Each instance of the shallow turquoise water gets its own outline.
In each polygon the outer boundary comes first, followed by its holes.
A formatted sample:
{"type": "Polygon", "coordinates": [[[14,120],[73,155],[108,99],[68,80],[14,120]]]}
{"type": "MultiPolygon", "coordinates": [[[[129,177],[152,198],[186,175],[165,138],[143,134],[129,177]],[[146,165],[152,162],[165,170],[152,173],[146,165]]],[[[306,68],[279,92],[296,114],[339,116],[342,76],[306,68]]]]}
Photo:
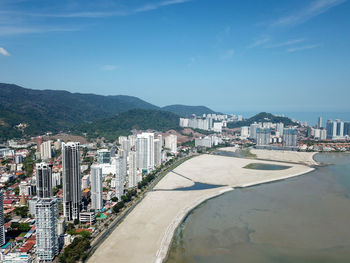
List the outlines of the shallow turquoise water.
{"type": "Polygon", "coordinates": [[[350,154],[331,153],[333,154],[317,154],[316,159],[321,162],[334,164],[328,166],[320,167],[315,171],[302,176],[282,181],[244,189],[238,189],[213,199],[209,200],[194,210],[179,227],[175,235],[167,263],[196,262],[234,262],[255,263],[286,262],[301,263],[350,262],[350,154]]]}

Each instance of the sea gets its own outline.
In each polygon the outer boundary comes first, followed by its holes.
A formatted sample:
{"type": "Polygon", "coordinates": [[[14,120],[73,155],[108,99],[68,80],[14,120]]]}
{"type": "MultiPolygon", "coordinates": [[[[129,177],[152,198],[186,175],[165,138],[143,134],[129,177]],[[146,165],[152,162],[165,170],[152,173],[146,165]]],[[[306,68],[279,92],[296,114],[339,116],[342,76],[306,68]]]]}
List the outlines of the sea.
{"type": "Polygon", "coordinates": [[[315,155],[315,159],[323,165],[304,175],[280,181],[234,190],[212,199],[208,200],[192,211],[177,229],[168,256],[167,263],[210,263],[214,262],[271,263],[331,263],[350,262],[350,154],[344,153],[320,153],[315,155]]]}

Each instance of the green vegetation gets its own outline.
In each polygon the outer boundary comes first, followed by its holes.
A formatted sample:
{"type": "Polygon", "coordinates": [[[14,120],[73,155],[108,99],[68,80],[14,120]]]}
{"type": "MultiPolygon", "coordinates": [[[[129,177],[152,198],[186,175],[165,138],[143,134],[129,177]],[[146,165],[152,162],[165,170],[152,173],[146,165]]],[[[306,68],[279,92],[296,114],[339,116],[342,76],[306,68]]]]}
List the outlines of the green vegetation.
{"type": "Polygon", "coordinates": [[[88,250],[90,249],[90,242],[89,237],[76,237],[70,245],[65,248],[63,253],[59,256],[59,262],[66,263],[73,263],[81,260],[85,260],[86,259],[88,254],[88,250]]]}
{"type": "Polygon", "coordinates": [[[33,158],[35,151],[33,150],[31,150],[27,157],[24,159],[23,164],[24,169],[26,178],[27,177],[30,176],[32,176],[33,171],[35,162],[34,162],[33,158]]]}
{"type": "Polygon", "coordinates": [[[113,209],[113,212],[117,214],[118,212],[119,214],[119,212],[125,205],[126,204],[122,201],[118,202],[115,206],[114,204],[112,211],[113,209]]]}
{"type": "Polygon", "coordinates": [[[204,114],[215,114],[216,112],[207,107],[203,106],[196,106],[178,105],[170,105],[162,108],[162,110],[168,111],[176,114],[183,117],[188,117],[194,114],[198,116],[202,116],[204,114]]]}
{"type": "Polygon", "coordinates": [[[12,223],[11,224],[11,228],[14,229],[19,230],[21,232],[28,232],[31,228],[29,224],[30,223],[22,223],[14,222],[12,223]]]}
{"type": "Polygon", "coordinates": [[[232,122],[227,124],[228,128],[236,128],[244,126],[248,126],[253,123],[256,122],[270,122],[277,123],[281,122],[286,126],[298,125],[289,118],[285,117],[276,116],[270,113],[262,112],[258,114],[246,120],[236,122],[232,122]]]}
{"type": "Polygon", "coordinates": [[[26,206],[23,206],[19,207],[15,207],[14,211],[17,216],[21,216],[22,218],[26,218],[28,215],[28,207],[26,206]]]}
{"type": "Polygon", "coordinates": [[[65,91],[43,90],[36,90],[26,89],[16,85],[0,83],[0,132],[1,136],[0,140],[4,141],[10,138],[18,138],[23,136],[23,131],[15,127],[20,123],[24,123],[28,125],[24,130],[24,135],[37,135],[49,131],[54,132],[65,131],[69,130],[78,123],[82,123],[107,117],[125,111],[132,109],[158,109],[158,107],[144,101],[135,97],[127,96],[104,96],[89,94],[72,93],[65,91]]]}
{"type": "Polygon", "coordinates": [[[100,137],[104,137],[109,140],[111,139],[115,139],[119,136],[125,135],[129,135],[132,129],[136,129],[143,130],[152,129],[160,131],[166,131],[172,129],[179,129],[179,116],[172,113],[158,110],[145,110],[136,109],[123,112],[113,117],[108,118],[99,120],[89,124],[85,124],[76,128],[76,132],[83,134],[87,134],[87,136],[93,138],[100,137]]]}

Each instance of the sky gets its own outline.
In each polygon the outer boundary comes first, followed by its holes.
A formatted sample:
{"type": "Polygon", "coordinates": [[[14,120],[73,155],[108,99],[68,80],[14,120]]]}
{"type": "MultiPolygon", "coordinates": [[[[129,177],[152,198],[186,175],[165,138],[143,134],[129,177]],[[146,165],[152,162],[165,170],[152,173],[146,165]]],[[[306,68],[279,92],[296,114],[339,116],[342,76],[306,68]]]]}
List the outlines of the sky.
{"type": "Polygon", "coordinates": [[[57,1],[41,0],[0,0],[0,82],[16,84],[30,89],[53,89],[105,95],[129,95],[138,97],[159,106],[172,104],[205,105],[222,112],[257,112],[261,111],[280,112],[350,112],[350,1],[342,0],[255,0],[240,1],[230,0],[64,0],[57,1]]]}

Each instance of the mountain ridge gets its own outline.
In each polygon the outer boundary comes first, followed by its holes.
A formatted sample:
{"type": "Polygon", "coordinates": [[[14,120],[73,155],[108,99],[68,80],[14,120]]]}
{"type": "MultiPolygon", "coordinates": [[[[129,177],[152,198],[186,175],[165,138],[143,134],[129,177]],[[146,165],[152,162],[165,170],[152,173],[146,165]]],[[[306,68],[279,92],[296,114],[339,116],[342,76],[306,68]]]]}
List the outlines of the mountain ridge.
{"type": "MultiPolygon", "coordinates": [[[[165,109],[147,102],[137,97],[125,95],[110,95],[106,96],[89,93],[74,93],[64,90],[52,90],[48,89],[42,90],[28,89],[15,84],[0,83],[0,141],[12,138],[17,138],[25,136],[36,136],[47,132],[51,132],[55,133],[63,131],[69,131],[77,127],[102,119],[110,118],[120,113],[135,109],[148,110],[157,110],[167,112],[172,112],[165,109]],[[24,123],[28,125],[24,130],[20,130],[15,127],[20,123],[24,123]]],[[[186,114],[196,114],[197,106],[193,106],[179,105],[194,112],[186,112],[186,114]]],[[[200,106],[210,111],[215,112],[204,106],[200,106]]],[[[175,114],[180,116],[182,115],[173,112],[175,114]]]]}
{"type": "Polygon", "coordinates": [[[192,114],[194,114],[198,116],[200,116],[204,114],[214,114],[218,113],[209,108],[205,106],[199,105],[201,106],[193,106],[178,104],[172,104],[174,105],[170,105],[162,107],[161,109],[167,111],[172,112],[182,117],[188,117],[192,114]]]}

